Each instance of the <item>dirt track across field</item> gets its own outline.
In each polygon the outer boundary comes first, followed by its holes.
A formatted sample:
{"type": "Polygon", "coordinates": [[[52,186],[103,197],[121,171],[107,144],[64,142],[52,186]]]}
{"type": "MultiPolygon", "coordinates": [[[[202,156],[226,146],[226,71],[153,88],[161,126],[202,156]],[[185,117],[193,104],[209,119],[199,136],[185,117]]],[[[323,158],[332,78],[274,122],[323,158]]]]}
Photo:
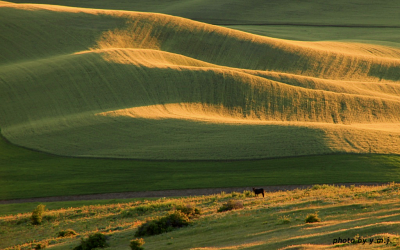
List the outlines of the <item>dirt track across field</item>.
{"type": "MultiPolygon", "coordinates": [[[[246,190],[252,191],[252,187],[239,187],[235,188],[219,188],[197,189],[173,190],[152,191],[134,192],[114,193],[92,194],[86,195],[64,196],[33,198],[26,199],[4,200],[0,201],[0,204],[25,203],[28,202],[44,202],[67,201],[90,200],[112,199],[116,199],[154,197],[168,197],[191,196],[206,195],[217,194],[223,192],[229,193],[234,192],[242,192],[246,190]]],[[[281,186],[264,186],[263,188],[268,192],[273,192],[290,190],[299,189],[304,189],[314,186],[312,185],[285,185],[281,186]]],[[[375,186],[384,185],[387,183],[338,183],[332,185],[339,186],[348,186],[352,185],[359,186],[375,186]]]]}

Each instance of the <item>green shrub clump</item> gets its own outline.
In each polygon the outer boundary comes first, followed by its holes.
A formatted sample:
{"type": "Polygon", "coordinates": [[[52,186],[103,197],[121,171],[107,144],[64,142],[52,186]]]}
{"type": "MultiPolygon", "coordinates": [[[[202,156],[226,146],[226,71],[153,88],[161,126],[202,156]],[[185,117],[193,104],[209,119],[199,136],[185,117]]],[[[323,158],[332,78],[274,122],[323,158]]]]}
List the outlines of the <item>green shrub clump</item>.
{"type": "Polygon", "coordinates": [[[131,240],[130,242],[130,246],[131,250],[144,250],[143,246],[142,248],[141,246],[145,243],[143,239],[141,238],[139,239],[131,240]]]}
{"type": "Polygon", "coordinates": [[[243,195],[246,197],[252,197],[253,196],[253,192],[249,191],[250,190],[245,190],[244,192],[243,190],[243,195]]]}
{"type": "Polygon", "coordinates": [[[41,204],[40,204],[32,211],[31,220],[32,224],[35,225],[40,225],[42,221],[43,214],[45,210],[45,205],[41,204]]]}
{"type": "Polygon", "coordinates": [[[77,235],[77,234],[74,230],[70,229],[65,230],[61,231],[58,233],[58,237],[67,237],[75,235],[77,235]]]}
{"type": "Polygon", "coordinates": [[[242,209],[243,207],[243,202],[239,200],[229,200],[228,202],[222,205],[223,206],[218,209],[218,212],[222,212],[232,210],[238,209],[242,209]]]}
{"type": "Polygon", "coordinates": [[[314,214],[308,214],[305,220],[306,223],[311,223],[320,222],[321,220],[318,216],[318,214],[316,213],[314,214]]]}
{"type": "Polygon", "coordinates": [[[289,224],[291,222],[291,218],[290,217],[285,215],[285,216],[280,217],[277,223],[278,225],[289,224]]]}
{"type": "Polygon", "coordinates": [[[45,243],[41,243],[37,244],[34,248],[36,250],[45,249],[48,245],[48,244],[46,241],[45,243]]]}
{"type": "Polygon", "coordinates": [[[89,250],[97,248],[104,248],[109,246],[107,242],[107,240],[106,236],[101,233],[95,233],[97,234],[90,235],[87,240],[82,239],[80,245],[72,249],[75,250],[89,250]]]}
{"type": "Polygon", "coordinates": [[[140,226],[135,234],[135,237],[148,236],[160,234],[162,233],[171,231],[177,228],[183,227],[189,225],[190,223],[189,217],[184,213],[182,213],[182,212],[178,210],[168,215],[157,220],[148,221],[140,226]]]}
{"type": "Polygon", "coordinates": [[[190,218],[195,217],[197,217],[201,214],[201,210],[189,204],[185,205],[187,206],[181,205],[177,206],[176,209],[176,210],[180,211],[185,214],[190,218]]]}

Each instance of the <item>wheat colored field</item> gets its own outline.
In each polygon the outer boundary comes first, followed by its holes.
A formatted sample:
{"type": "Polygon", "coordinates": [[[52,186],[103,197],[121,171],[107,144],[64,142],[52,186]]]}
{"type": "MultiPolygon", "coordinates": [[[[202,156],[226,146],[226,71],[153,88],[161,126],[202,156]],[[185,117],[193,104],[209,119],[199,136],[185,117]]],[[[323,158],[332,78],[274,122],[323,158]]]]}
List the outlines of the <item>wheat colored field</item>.
{"type": "Polygon", "coordinates": [[[335,153],[367,153],[400,154],[400,50],[397,42],[378,43],[338,41],[297,41],[268,37],[164,14],[127,11],[93,9],[40,4],[18,4],[0,1],[0,126],[2,135],[16,145],[59,155],[143,159],[195,160],[200,159],[250,159],[335,153]]]}

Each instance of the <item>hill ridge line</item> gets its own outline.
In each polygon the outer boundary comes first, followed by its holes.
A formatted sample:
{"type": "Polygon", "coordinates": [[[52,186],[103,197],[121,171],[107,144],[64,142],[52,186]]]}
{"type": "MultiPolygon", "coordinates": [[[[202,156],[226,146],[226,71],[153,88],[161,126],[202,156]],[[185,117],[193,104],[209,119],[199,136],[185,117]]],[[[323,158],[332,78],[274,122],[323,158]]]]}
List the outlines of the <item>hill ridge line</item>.
{"type": "MultiPolygon", "coordinates": [[[[400,28],[400,25],[372,25],[352,24],[347,25],[341,24],[320,24],[300,23],[218,23],[218,25],[225,26],[234,26],[238,25],[243,26],[293,26],[317,27],[333,27],[352,28],[400,28]]],[[[192,19],[198,21],[202,22],[198,19],[192,19]]]]}

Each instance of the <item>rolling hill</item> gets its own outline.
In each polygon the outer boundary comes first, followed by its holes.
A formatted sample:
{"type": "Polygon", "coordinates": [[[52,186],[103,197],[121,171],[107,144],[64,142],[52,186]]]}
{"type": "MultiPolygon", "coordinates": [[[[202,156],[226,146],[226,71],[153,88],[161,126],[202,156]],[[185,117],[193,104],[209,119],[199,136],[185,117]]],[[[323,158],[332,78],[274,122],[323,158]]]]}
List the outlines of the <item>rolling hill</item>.
{"type": "Polygon", "coordinates": [[[40,4],[17,4],[0,1],[0,126],[2,135],[14,144],[59,155],[143,159],[195,160],[200,159],[247,159],[349,152],[366,153],[400,154],[400,51],[398,47],[364,43],[329,41],[310,42],[287,40],[257,35],[165,14],[111,10],[90,9],[40,4]]]}
{"type": "Polygon", "coordinates": [[[95,8],[163,13],[217,25],[240,24],[244,24],[248,25],[253,24],[257,25],[264,24],[286,24],[301,25],[324,26],[359,26],[392,27],[399,27],[398,4],[390,0],[376,0],[372,2],[366,2],[363,0],[340,0],[329,2],[318,0],[299,1],[287,0],[276,1],[270,0],[254,0],[250,1],[232,0],[221,0],[217,1],[207,0],[170,0],[166,1],[154,0],[117,0],[113,1],[103,0],[11,0],[11,2],[18,3],[36,3],[69,6],[74,7],[95,8]]]}

